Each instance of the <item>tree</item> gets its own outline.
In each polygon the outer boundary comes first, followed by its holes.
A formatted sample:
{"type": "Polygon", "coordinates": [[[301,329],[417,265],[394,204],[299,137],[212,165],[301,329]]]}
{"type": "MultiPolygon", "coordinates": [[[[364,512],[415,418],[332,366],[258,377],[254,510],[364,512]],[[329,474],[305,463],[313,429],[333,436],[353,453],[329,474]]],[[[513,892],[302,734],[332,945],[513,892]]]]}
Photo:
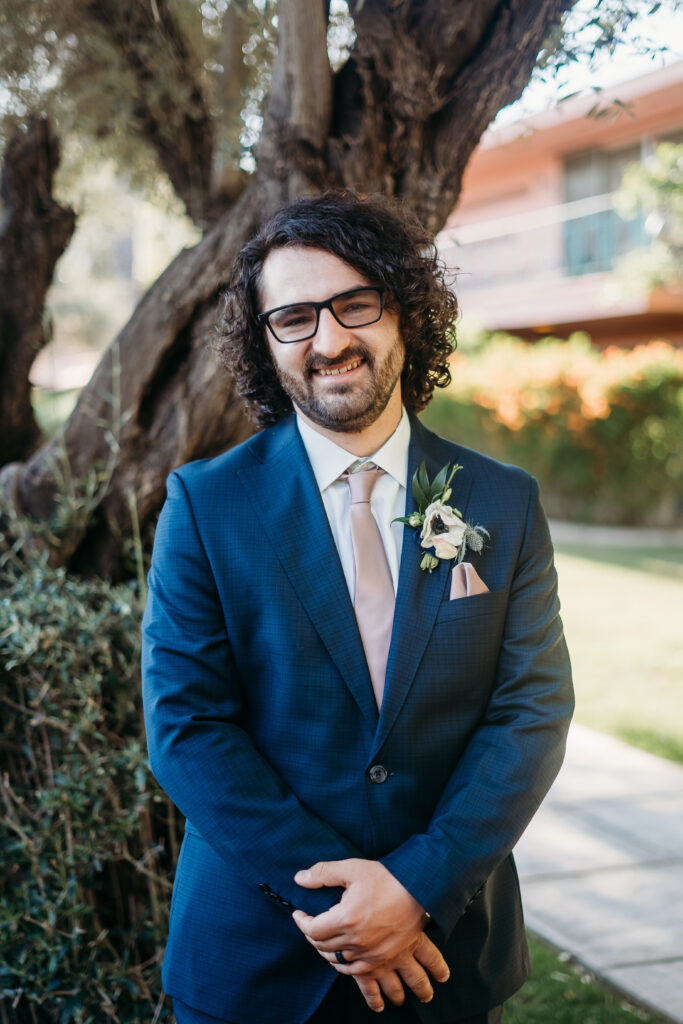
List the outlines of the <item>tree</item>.
{"type": "Polygon", "coordinates": [[[615,196],[615,208],[624,218],[644,217],[644,227],[651,240],[622,257],[617,264],[617,276],[626,289],[651,290],[659,287],[680,286],[683,282],[683,144],[664,142],[658,145],[653,153],[642,163],[634,163],[627,167],[620,187],[615,196]]]}
{"type": "MultiPolygon", "coordinates": [[[[100,364],[60,436],[0,472],[0,486],[11,511],[53,526],[33,539],[47,545],[53,564],[115,576],[122,569],[122,538],[130,532],[132,494],[142,529],[153,520],[163,499],[165,475],[177,464],[219,451],[247,437],[252,429],[232,388],[207,351],[224,284],[236,252],[268,215],[298,194],[337,185],[398,196],[436,233],[454,206],[467,160],[495,113],[520,95],[540,54],[551,61],[561,38],[561,19],[573,0],[460,0],[446,5],[433,0],[349,0],[355,37],[334,71],[328,57],[329,0],[251,0],[214,0],[199,6],[187,0],[124,0],[73,0],[63,5],[9,0],[5,26],[15,18],[21,29],[7,40],[5,64],[17,117],[35,96],[41,68],[52,67],[51,87],[39,94],[45,110],[56,110],[60,128],[78,127],[128,155],[133,140],[144,141],[142,164],[153,154],[205,235],[195,248],[181,252],[148,292],[100,364]],[[244,172],[245,147],[235,141],[246,110],[251,125],[258,111],[263,125],[250,152],[255,169],[244,172]],[[66,488],[70,514],[58,521],[66,488]],[[75,99],[68,107],[54,103],[68,91],[75,99]],[[101,110],[94,105],[93,94],[104,97],[101,110]]],[[[600,0],[592,7],[603,19],[598,32],[614,38],[620,16],[631,16],[636,5],[600,0]]]]}

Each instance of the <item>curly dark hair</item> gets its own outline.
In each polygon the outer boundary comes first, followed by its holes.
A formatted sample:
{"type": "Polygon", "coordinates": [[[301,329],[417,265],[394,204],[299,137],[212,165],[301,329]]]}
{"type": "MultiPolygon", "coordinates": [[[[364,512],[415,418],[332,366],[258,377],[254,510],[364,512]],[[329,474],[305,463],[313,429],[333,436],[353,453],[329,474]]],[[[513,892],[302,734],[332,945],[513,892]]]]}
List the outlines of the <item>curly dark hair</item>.
{"type": "Polygon", "coordinates": [[[272,251],[289,246],[306,246],[326,250],[351,266],[372,283],[387,287],[386,306],[398,312],[399,328],[407,352],[401,378],[402,401],[410,412],[420,412],[429,402],[435,388],[450,384],[449,357],[454,347],[454,326],[458,310],[457,301],[445,278],[446,268],[437,256],[433,240],[414,216],[401,209],[396,202],[379,195],[363,197],[349,191],[335,191],[312,197],[302,197],[280,210],[242,250],[237,258],[224,304],[215,347],[223,364],[232,376],[252,418],[261,427],[276,423],[293,408],[290,399],[283,390],[276,374],[264,328],[258,323],[260,278],[265,260],[272,251]]]}

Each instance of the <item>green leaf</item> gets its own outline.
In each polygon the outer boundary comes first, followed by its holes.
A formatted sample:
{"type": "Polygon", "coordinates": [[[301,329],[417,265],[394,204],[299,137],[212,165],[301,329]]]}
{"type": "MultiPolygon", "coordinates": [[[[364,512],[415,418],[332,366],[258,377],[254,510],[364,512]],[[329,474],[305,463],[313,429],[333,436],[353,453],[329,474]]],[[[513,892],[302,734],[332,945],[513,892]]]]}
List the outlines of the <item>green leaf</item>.
{"type": "Polygon", "coordinates": [[[430,485],[425,462],[423,461],[417,472],[417,479],[420,487],[425,495],[428,496],[430,492],[430,485]]]}
{"type": "Polygon", "coordinates": [[[417,506],[420,512],[423,512],[429,503],[427,495],[421,486],[418,480],[418,471],[415,472],[412,483],[412,493],[417,506]]]}
{"type": "Polygon", "coordinates": [[[443,492],[446,485],[450,464],[446,464],[439,472],[431,485],[430,492],[430,496],[431,500],[435,500],[443,492]]]}
{"type": "Polygon", "coordinates": [[[424,512],[429,502],[428,498],[422,490],[416,479],[414,477],[412,487],[412,492],[417,506],[420,512],[424,512]]]}

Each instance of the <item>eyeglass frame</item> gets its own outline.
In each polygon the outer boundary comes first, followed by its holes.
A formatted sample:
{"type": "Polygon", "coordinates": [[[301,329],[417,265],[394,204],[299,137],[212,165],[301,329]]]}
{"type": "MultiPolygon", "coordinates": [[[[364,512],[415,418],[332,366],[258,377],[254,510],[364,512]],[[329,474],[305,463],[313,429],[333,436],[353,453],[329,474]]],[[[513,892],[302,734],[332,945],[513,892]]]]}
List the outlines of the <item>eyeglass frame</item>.
{"type": "Polygon", "coordinates": [[[384,294],[387,289],[382,285],[374,285],[348,289],[336,294],[321,302],[309,301],[302,301],[283,305],[260,313],[256,315],[257,322],[261,325],[265,323],[277,342],[281,344],[294,344],[302,341],[309,340],[317,334],[322,309],[328,309],[337,323],[345,329],[352,330],[357,327],[364,327],[378,322],[382,318],[384,307],[384,294]],[[371,320],[361,324],[355,324],[347,327],[335,314],[332,304],[335,300],[345,296],[368,291],[376,291],[379,296],[379,315],[371,320]],[[316,314],[315,328],[312,332],[304,337],[285,341],[279,338],[271,324],[269,319],[272,314],[288,308],[295,308],[299,306],[305,306],[312,307],[316,314]]]}

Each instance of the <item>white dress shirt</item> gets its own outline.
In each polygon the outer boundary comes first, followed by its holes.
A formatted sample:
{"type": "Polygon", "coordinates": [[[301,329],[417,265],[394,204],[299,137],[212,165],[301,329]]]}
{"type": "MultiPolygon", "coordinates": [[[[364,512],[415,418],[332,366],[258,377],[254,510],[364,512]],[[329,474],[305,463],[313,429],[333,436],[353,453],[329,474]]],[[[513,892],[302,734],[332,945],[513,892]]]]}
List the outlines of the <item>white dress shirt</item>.
{"type": "Polygon", "coordinates": [[[403,534],[403,523],[391,523],[395,517],[404,516],[406,496],[408,453],[410,438],[410,422],[404,407],[398,427],[385,443],[373,454],[362,460],[315,430],[297,415],[297,424],[321,494],[352,601],[354,597],[354,562],[349,515],[350,491],[348,484],[338,477],[358,461],[372,463],[385,471],[378,479],[372,491],[370,505],[381,534],[388,560],[395,593],[397,589],[403,534]]]}

